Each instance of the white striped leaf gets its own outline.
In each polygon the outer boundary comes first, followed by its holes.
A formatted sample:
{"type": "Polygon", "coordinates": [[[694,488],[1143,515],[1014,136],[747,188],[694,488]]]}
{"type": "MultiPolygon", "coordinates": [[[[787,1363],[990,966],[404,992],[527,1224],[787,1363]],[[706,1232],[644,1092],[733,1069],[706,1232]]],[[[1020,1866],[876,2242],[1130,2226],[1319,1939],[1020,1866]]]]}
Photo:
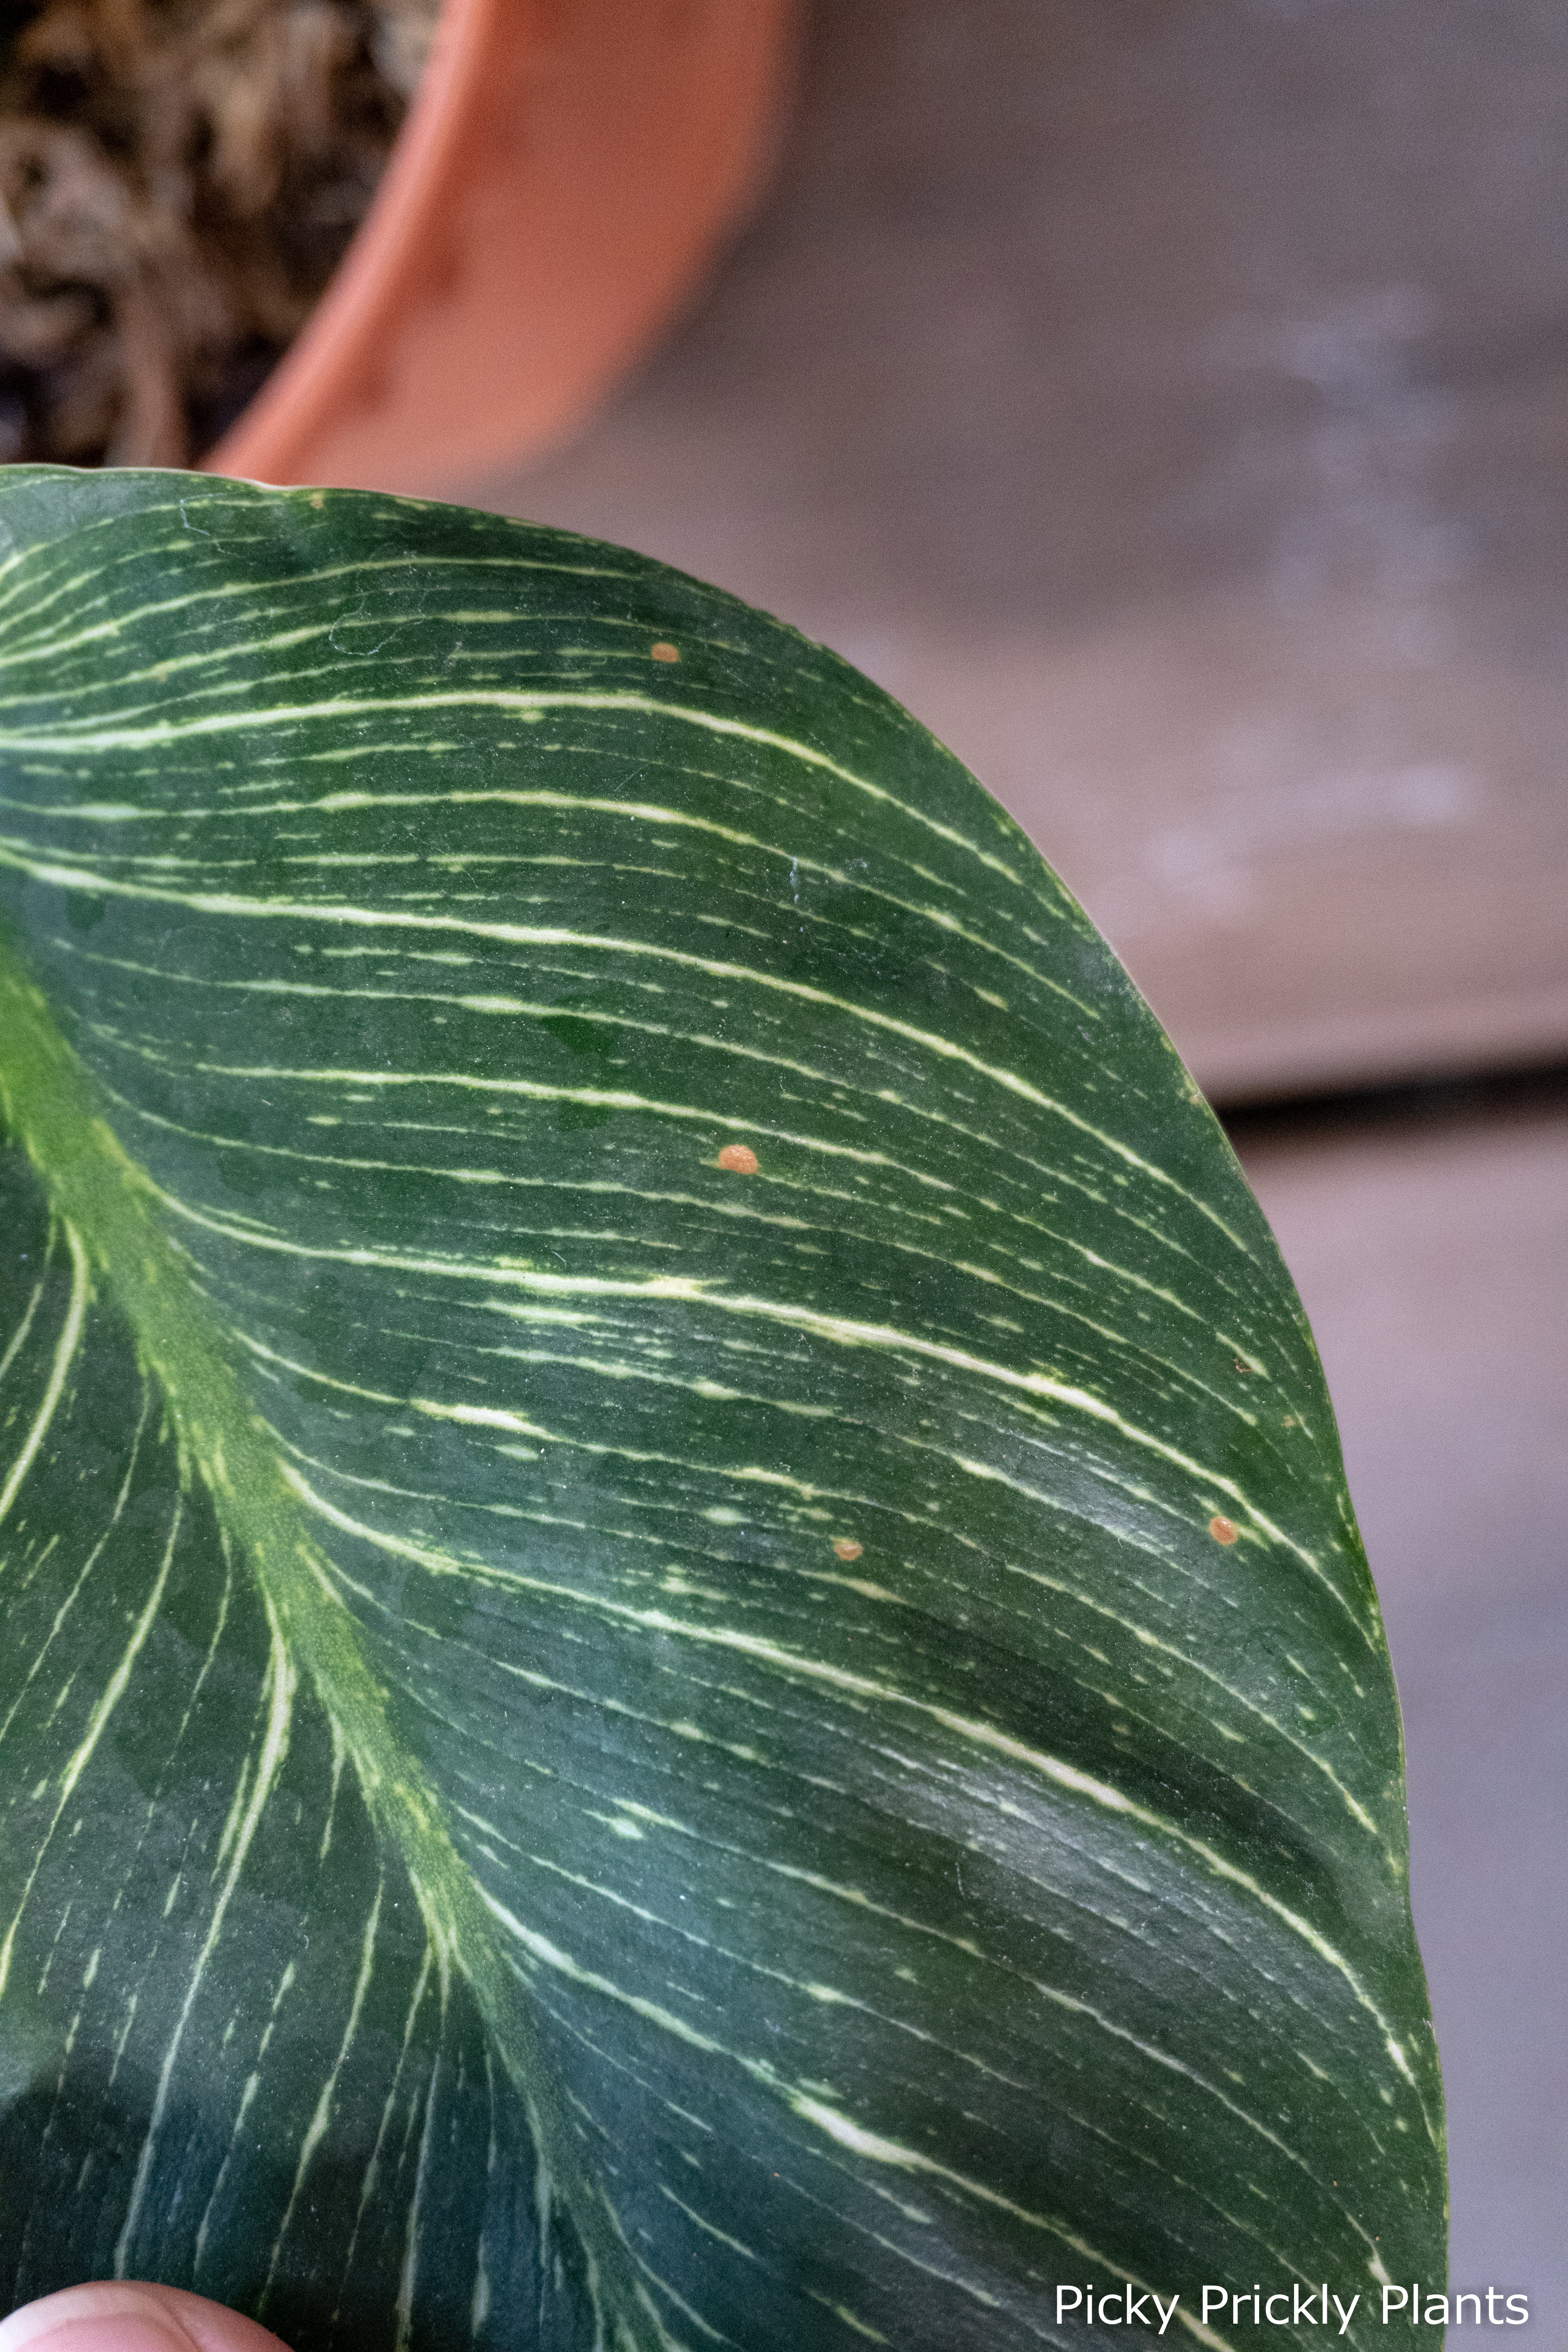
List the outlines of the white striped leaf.
{"type": "Polygon", "coordinates": [[[1377,2283],[1441,2277],[1442,2096],[1408,1905],[1400,1732],[1384,1638],[1310,1335],[1224,1138],[1111,954],[1007,817],[905,713],[834,657],[730,599],[632,555],[478,513],[171,476],[13,471],[0,488],[0,1066],[8,1133],[0,1279],[0,2272],[13,2298],[115,2271],[233,2300],[300,2346],[689,2347],[918,2352],[1159,2341],[1159,2326],[1055,2291],[1181,2293],[1167,2340],[1253,2343],[1252,2285],[1360,2294],[1346,2341],[1381,2344],[1377,2283]],[[1249,2298],[1198,2325],[1204,2283],[1249,2298]]]}

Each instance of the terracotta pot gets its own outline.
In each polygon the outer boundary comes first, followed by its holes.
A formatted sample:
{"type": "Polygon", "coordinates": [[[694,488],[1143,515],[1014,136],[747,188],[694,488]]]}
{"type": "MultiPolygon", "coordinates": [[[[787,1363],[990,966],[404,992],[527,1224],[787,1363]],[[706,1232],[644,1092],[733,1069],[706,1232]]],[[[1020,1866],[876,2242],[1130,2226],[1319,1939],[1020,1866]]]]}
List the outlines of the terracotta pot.
{"type": "Polygon", "coordinates": [[[433,54],[369,215],[307,328],[256,399],[204,462],[208,470],[275,483],[309,481],[436,496],[566,437],[687,299],[759,189],[774,151],[790,72],[797,0],[447,0],[433,54]]]}

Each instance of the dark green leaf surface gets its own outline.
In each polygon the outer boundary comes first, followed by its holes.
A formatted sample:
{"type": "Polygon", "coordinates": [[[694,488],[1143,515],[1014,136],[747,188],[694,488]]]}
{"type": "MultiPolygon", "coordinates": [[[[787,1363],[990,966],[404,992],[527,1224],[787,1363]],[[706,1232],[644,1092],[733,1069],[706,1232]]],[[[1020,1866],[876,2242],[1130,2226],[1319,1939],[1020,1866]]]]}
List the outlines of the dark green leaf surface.
{"type": "Polygon", "coordinates": [[[1379,2281],[1443,2283],[1442,2096],[1408,1905],[1400,1732],[1384,1639],[1312,1343],[1269,1235],[1218,1129],[1112,956],[1007,817],[902,710],[792,631],[638,557],[487,516],[347,493],[277,493],[190,477],[14,470],[0,487],[0,1081],[11,1140],[0,1219],[0,2274],[15,2300],[92,2274],[151,2275],[243,2305],[301,2347],[686,2345],[942,2352],[1159,2340],[1055,2314],[1057,2284],[1181,2294],[1165,2341],[1253,2342],[1252,2284],[1361,2295],[1346,2342],[1380,2344],[1379,2281]],[[1205,2282],[1249,2298],[1200,2327],[1205,2282]]]}

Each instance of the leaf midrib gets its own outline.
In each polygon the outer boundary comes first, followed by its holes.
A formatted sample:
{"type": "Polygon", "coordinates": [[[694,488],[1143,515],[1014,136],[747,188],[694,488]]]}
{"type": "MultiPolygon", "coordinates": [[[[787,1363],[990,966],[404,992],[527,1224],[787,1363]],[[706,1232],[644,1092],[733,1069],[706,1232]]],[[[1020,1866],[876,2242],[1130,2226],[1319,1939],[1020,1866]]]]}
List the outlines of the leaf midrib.
{"type": "Polygon", "coordinates": [[[568,2105],[515,1969],[499,1942],[492,1916],[451,1837],[443,1801],[419,1760],[397,1735],[353,1621],[334,1591],[304,1507],[196,1289],[187,1263],[169,1239],[153,1208],[152,1182],[123,1148],[101,1109],[91,1080],[55,1023],[47,1002],[4,937],[0,937],[0,1108],[44,1187],[52,1211],[81,1249],[128,1322],[142,1362],[163,1395],[184,1463],[202,1479],[227,1539],[249,1568],[294,1664],[307,1672],[351,1759],[376,1832],[400,1853],[442,1968],[455,1964],[468,1982],[502,2063],[524,2103],[540,2154],[582,2237],[592,2293],[611,2342],[629,2352],[672,2352],[605,2195],[583,2161],[568,2105]]]}

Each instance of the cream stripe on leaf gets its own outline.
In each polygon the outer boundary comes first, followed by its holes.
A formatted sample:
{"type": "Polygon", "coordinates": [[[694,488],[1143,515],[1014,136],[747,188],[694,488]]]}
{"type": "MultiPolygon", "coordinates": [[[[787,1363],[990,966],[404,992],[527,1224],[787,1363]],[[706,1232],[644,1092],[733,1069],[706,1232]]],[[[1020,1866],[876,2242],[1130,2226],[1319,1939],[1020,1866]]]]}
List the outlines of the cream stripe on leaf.
{"type": "Polygon", "coordinates": [[[1267,1229],[1214,1122],[1112,956],[1010,821],[904,711],[793,632],[646,560],[498,518],[346,492],[276,492],[196,478],[9,468],[0,493],[0,2251],[13,2298],[111,2273],[162,2278],[250,2309],[300,2352],[478,2342],[496,2352],[1088,2349],[1055,2284],[1178,2291],[1188,2341],[1203,2281],[1361,2287],[1350,2346],[1378,2343],[1376,2284],[1442,2270],[1443,2100],[1409,1912],[1400,1730],[1381,1625],[1311,1340],[1267,1229]]]}

